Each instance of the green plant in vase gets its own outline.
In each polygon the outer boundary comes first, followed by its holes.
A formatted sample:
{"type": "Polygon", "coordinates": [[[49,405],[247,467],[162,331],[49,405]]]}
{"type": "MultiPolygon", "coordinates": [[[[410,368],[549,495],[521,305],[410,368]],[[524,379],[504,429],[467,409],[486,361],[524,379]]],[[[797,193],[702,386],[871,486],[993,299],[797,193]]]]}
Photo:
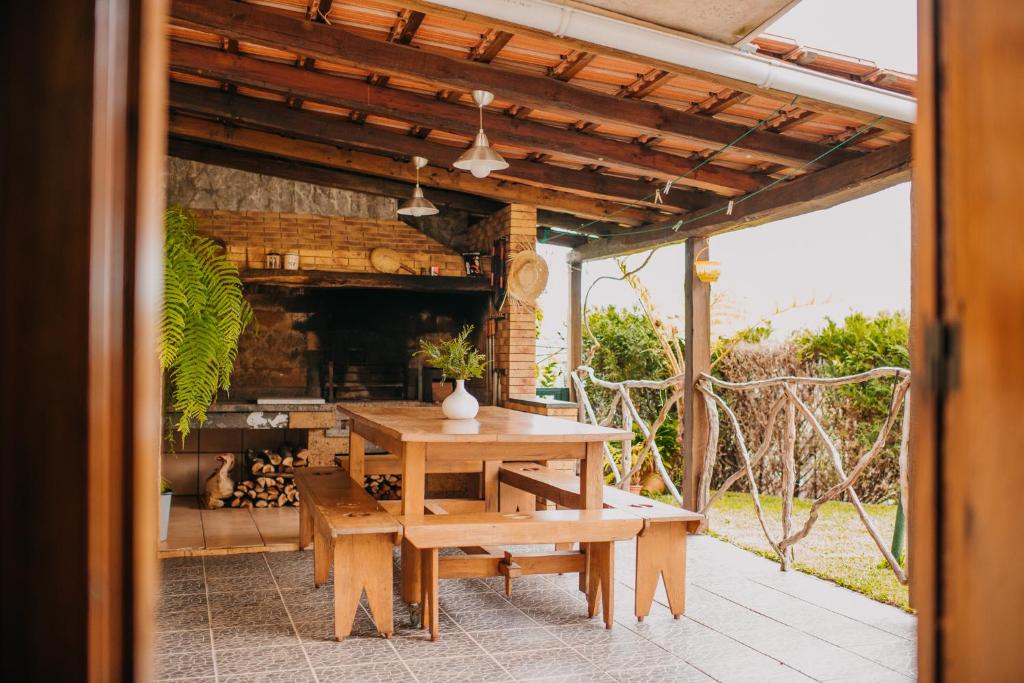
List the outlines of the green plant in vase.
{"type": "Polygon", "coordinates": [[[487,364],[485,355],[477,350],[469,340],[474,327],[467,324],[456,337],[436,342],[425,339],[419,340],[420,348],[415,355],[423,357],[426,364],[442,371],[442,380],[454,379],[456,383],[455,391],[446,398],[442,404],[442,411],[448,419],[473,419],[479,410],[479,403],[465,388],[465,380],[482,377],[487,364]]]}

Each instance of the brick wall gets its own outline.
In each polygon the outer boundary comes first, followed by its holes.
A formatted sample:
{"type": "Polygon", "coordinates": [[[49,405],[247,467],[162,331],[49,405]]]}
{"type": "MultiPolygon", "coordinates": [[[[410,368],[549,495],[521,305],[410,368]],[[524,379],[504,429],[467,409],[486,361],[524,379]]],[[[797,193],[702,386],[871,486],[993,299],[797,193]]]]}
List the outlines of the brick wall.
{"type": "Polygon", "coordinates": [[[465,274],[461,255],[398,220],[270,212],[193,209],[202,233],[225,242],[229,257],[240,269],[264,267],[267,252],[286,253],[293,250],[300,256],[300,269],[352,272],[372,272],[369,253],[376,247],[388,247],[399,253],[402,263],[418,274],[433,265],[439,266],[441,275],[457,276],[465,274]]]}
{"type": "MultiPolygon", "coordinates": [[[[500,312],[506,318],[497,322],[496,344],[497,354],[496,361],[499,368],[505,369],[506,373],[502,380],[501,401],[504,405],[512,396],[534,396],[536,387],[536,358],[535,307],[507,301],[500,312]]],[[[536,208],[513,203],[472,227],[472,248],[485,254],[489,253],[495,241],[503,236],[509,238],[509,256],[523,249],[536,249],[536,208]]],[[[489,272],[490,260],[485,258],[484,269],[489,272]]]]}

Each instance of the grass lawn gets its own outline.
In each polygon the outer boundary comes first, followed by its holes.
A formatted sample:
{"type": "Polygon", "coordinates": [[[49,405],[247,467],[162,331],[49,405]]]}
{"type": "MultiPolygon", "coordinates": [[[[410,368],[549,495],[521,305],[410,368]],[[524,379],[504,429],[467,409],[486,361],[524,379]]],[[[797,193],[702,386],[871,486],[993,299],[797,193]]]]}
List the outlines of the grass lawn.
{"type": "MultiPolygon", "coordinates": [[[[808,535],[794,546],[795,568],[864,594],[874,599],[909,610],[908,589],[899,583],[864,527],[851,503],[831,502],[823,506],[817,521],[808,535]]],[[[777,557],[770,547],[757,520],[752,499],[748,493],[727,492],[713,505],[709,527],[712,535],[775,561],[777,557]]],[[[865,505],[865,509],[887,544],[891,542],[896,513],[896,505],[865,505]]],[[[781,497],[762,495],[761,499],[767,523],[774,537],[781,536],[781,497]]],[[[794,503],[794,524],[797,528],[806,520],[811,502],[797,499],[794,503]]],[[[672,502],[668,496],[660,497],[667,502],[672,502]]]]}

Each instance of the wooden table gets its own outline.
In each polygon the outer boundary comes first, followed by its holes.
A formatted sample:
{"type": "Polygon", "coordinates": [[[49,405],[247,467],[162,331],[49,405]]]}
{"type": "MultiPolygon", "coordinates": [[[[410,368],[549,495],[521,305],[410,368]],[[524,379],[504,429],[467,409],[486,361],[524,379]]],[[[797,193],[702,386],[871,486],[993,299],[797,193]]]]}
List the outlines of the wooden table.
{"type": "MultiPolygon", "coordinates": [[[[433,461],[483,461],[485,510],[498,511],[498,470],[502,461],[541,461],[571,459],[580,460],[580,508],[599,509],[603,507],[603,442],[631,437],[631,432],[485,405],[474,420],[446,420],[437,406],[390,406],[386,404],[340,404],[337,409],[348,417],[351,436],[349,461],[351,478],[362,483],[365,471],[365,444],[367,440],[399,457],[402,477],[402,515],[424,515],[426,463],[433,461]]],[[[420,594],[418,556],[403,544],[402,595],[406,602],[418,602],[420,594]]]]}

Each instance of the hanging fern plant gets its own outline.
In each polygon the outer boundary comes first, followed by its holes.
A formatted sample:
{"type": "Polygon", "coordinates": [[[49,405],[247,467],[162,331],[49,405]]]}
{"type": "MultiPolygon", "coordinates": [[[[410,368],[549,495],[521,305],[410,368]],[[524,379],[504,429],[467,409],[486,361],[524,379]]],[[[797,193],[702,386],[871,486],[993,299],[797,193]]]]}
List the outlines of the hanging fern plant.
{"type": "Polygon", "coordinates": [[[189,432],[193,421],[201,425],[205,422],[207,409],[215,399],[219,390],[228,390],[238,347],[238,338],[253,319],[252,309],[244,297],[237,268],[226,257],[221,247],[213,241],[197,234],[197,223],[192,215],[180,207],[173,207],[165,213],[164,301],[161,321],[160,358],[161,369],[166,371],[170,408],[181,415],[176,427],[183,439],[189,432]]]}

